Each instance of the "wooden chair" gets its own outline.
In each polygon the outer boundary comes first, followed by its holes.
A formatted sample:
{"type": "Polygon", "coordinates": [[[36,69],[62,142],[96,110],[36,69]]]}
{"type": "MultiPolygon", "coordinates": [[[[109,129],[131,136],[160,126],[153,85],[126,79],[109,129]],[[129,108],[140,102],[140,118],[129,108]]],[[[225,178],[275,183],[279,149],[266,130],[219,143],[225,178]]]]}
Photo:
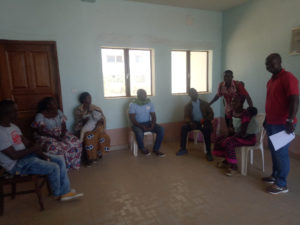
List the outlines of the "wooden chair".
{"type": "Polygon", "coordinates": [[[41,212],[43,209],[44,211],[44,207],[41,190],[45,183],[47,183],[49,193],[51,192],[50,191],[46,176],[34,175],[11,175],[5,172],[0,176],[0,216],[2,216],[4,211],[4,197],[10,196],[13,200],[17,194],[18,195],[33,193],[35,192],[38,198],[39,203],[41,212]],[[16,187],[18,183],[23,183],[25,182],[31,182],[34,184],[34,188],[29,190],[21,191],[16,191],[16,187]],[[4,193],[4,186],[6,185],[11,185],[11,191],[8,193],[4,193]]]}

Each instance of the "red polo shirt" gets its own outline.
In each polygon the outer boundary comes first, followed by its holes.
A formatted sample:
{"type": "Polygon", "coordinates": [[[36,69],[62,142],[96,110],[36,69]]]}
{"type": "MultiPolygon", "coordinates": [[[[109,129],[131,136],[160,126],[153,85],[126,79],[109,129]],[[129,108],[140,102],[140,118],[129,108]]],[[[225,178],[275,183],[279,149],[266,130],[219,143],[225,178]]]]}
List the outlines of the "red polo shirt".
{"type": "MultiPolygon", "coordinates": [[[[280,73],[275,77],[277,78],[272,78],[268,81],[267,86],[267,93],[265,109],[266,111],[266,119],[267,123],[272,124],[286,124],[286,120],[289,114],[289,104],[288,97],[292,95],[299,95],[298,82],[297,78],[293,74],[282,69],[280,73]]],[[[294,123],[296,123],[296,118],[294,118],[294,123]]]]}

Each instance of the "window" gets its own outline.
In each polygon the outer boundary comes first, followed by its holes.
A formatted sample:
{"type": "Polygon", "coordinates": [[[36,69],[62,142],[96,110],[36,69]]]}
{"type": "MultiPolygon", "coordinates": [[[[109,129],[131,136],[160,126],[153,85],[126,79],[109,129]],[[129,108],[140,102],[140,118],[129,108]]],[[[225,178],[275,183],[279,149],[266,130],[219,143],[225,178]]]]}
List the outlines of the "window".
{"type": "Polygon", "coordinates": [[[136,49],[112,48],[101,48],[102,64],[102,69],[104,88],[104,97],[125,97],[136,96],[137,89],[145,89],[148,95],[152,95],[152,50],[136,49]]]}
{"type": "Polygon", "coordinates": [[[186,94],[190,88],[195,88],[199,92],[208,92],[208,51],[172,51],[171,54],[172,72],[172,94],[186,94]]]}

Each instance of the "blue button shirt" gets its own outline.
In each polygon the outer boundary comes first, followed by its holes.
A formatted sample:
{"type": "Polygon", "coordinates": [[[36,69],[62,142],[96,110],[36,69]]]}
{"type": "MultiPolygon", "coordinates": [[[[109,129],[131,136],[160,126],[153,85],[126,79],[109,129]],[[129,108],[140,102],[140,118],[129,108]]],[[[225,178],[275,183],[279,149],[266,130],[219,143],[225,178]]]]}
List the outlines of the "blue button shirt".
{"type": "Polygon", "coordinates": [[[192,101],[192,113],[193,121],[195,121],[200,122],[203,118],[202,111],[201,113],[200,106],[200,101],[198,98],[196,102],[192,101]]]}
{"type": "Polygon", "coordinates": [[[130,103],[129,108],[129,114],[136,114],[136,120],[138,123],[142,123],[149,122],[151,117],[150,114],[151,112],[155,112],[154,105],[153,106],[152,102],[150,102],[144,105],[138,105],[134,103],[130,103]]]}

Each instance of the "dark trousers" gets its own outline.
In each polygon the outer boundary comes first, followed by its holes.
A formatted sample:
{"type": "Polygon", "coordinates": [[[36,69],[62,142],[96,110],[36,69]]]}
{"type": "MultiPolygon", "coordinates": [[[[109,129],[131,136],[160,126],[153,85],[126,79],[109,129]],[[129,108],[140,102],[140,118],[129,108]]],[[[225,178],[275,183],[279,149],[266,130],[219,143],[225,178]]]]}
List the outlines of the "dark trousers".
{"type": "MultiPolygon", "coordinates": [[[[269,148],[271,152],[273,166],[272,169],[272,176],[276,179],[275,183],[280,187],[285,187],[287,184],[287,178],[289,173],[290,167],[290,163],[288,151],[290,144],[290,143],[284,146],[278,150],[276,152],[275,150],[269,138],[268,138],[268,142],[269,148]]],[[[285,125],[278,125],[266,124],[266,129],[267,135],[268,137],[279,132],[285,130],[285,125]]]]}
{"type": "Polygon", "coordinates": [[[212,128],[211,126],[205,127],[199,122],[195,122],[196,126],[197,127],[193,128],[188,124],[185,124],[181,129],[181,141],[180,145],[181,149],[186,149],[186,146],[187,136],[189,132],[189,131],[194,130],[200,130],[202,133],[204,137],[207,153],[210,154],[211,152],[211,136],[212,128]]]}

